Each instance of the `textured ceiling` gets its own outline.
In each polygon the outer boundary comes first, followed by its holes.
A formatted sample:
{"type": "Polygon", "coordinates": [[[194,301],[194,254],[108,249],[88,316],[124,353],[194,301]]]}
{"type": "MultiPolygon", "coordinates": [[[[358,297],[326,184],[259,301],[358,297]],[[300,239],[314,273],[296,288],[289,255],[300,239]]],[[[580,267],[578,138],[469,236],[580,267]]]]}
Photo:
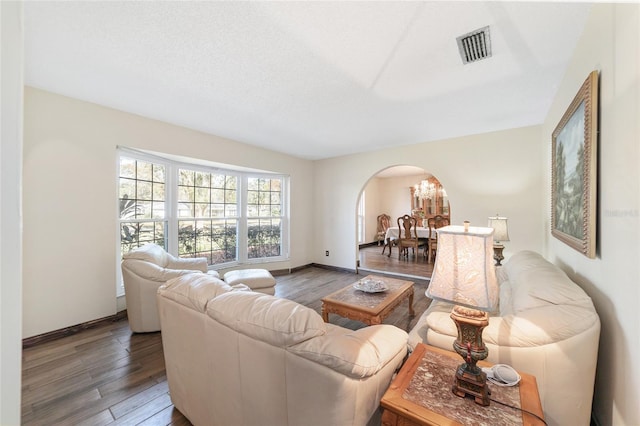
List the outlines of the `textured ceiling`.
{"type": "Polygon", "coordinates": [[[590,5],[582,3],[461,2],[186,2],[25,2],[25,81],[27,85],[308,159],[317,159],[542,123],[585,23],[590,5]],[[493,57],[462,66],[455,37],[488,25],[491,33],[493,57]]]}

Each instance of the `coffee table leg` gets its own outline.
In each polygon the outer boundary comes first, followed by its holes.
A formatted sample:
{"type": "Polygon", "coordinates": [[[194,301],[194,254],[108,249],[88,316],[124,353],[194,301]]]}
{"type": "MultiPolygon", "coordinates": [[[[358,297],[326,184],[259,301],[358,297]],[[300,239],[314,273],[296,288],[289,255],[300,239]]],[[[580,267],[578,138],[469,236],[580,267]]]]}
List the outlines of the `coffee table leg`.
{"type": "Polygon", "coordinates": [[[329,314],[326,308],[324,302],[321,307],[321,314],[324,322],[327,323],[329,322],[329,314]]]}
{"type": "Polygon", "coordinates": [[[415,315],[415,311],[414,311],[413,307],[414,291],[412,287],[410,294],[409,295],[409,310],[410,316],[414,316],[415,315]]]}

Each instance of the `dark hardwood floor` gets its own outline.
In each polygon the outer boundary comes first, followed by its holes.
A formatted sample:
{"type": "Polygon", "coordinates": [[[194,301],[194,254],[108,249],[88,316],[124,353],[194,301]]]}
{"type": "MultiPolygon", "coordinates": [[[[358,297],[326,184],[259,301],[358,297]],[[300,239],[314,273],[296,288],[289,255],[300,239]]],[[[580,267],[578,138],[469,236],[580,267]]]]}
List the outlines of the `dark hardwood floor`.
{"type": "Polygon", "coordinates": [[[398,257],[398,248],[393,246],[391,256],[388,256],[389,252],[388,247],[382,255],[383,247],[375,245],[364,247],[359,249],[359,253],[360,269],[366,271],[381,271],[387,273],[395,274],[411,278],[417,278],[421,279],[430,278],[433,270],[433,263],[427,263],[427,256],[424,256],[422,247],[415,255],[410,251],[408,258],[404,257],[400,259],[398,257]]]}
{"type": "MultiPolygon", "coordinates": [[[[22,393],[22,425],[190,425],[189,421],[171,404],[166,378],[161,338],[161,333],[132,334],[126,319],[96,327],[53,341],[39,344],[23,350],[22,393]]],[[[361,271],[361,275],[319,267],[309,267],[288,275],[277,276],[276,296],[294,300],[320,312],[321,298],[330,293],[351,284],[369,273],[361,271]]],[[[431,301],[424,295],[428,280],[411,280],[415,282],[414,317],[409,317],[407,302],[402,303],[385,322],[409,331],[431,301]]],[[[352,329],[366,327],[362,323],[331,315],[330,322],[352,329]]],[[[377,263],[375,268],[383,268],[385,263],[377,263]]],[[[361,252],[368,260],[367,249],[361,252]]],[[[415,261],[415,268],[424,268],[415,261]]],[[[375,247],[378,254],[382,249],[375,247]]]]}

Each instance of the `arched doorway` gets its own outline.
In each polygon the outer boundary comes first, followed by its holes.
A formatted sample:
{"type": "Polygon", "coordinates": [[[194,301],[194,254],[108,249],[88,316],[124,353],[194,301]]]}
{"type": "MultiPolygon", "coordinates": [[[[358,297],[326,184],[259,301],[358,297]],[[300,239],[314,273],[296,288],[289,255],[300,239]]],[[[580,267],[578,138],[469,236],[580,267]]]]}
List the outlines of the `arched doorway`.
{"type": "MultiPolygon", "coordinates": [[[[378,215],[389,214],[392,227],[397,227],[397,217],[407,214],[417,217],[421,227],[427,228],[427,218],[437,215],[450,216],[450,206],[446,191],[438,179],[430,173],[421,168],[413,166],[393,166],[379,172],[369,179],[358,199],[357,225],[359,238],[357,251],[358,269],[366,272],[390,274],[419,279],[430,278],[434,263],[429,263],[422,249],[406,258],[399,259],[397,250],[379,244],[376,238],[378,226],[378,215]]],[[[428,234],[427,229],[421,232],[428,234]]]]}

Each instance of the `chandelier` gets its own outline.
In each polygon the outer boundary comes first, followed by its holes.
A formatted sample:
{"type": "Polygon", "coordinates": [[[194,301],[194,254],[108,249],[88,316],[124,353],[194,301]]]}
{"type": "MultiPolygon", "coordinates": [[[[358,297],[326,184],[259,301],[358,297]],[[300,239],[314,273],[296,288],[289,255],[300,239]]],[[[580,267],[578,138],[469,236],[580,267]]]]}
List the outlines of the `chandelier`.
{"type": "Polygon", "coordinates": [[[427,180],[423,180],[418,184],[414,185],[414,192],[415,196],[419,198],[424,200],[429,199],[433,199],[436,194],[436,188],[435,184],[430,182],[427,180]]]}

